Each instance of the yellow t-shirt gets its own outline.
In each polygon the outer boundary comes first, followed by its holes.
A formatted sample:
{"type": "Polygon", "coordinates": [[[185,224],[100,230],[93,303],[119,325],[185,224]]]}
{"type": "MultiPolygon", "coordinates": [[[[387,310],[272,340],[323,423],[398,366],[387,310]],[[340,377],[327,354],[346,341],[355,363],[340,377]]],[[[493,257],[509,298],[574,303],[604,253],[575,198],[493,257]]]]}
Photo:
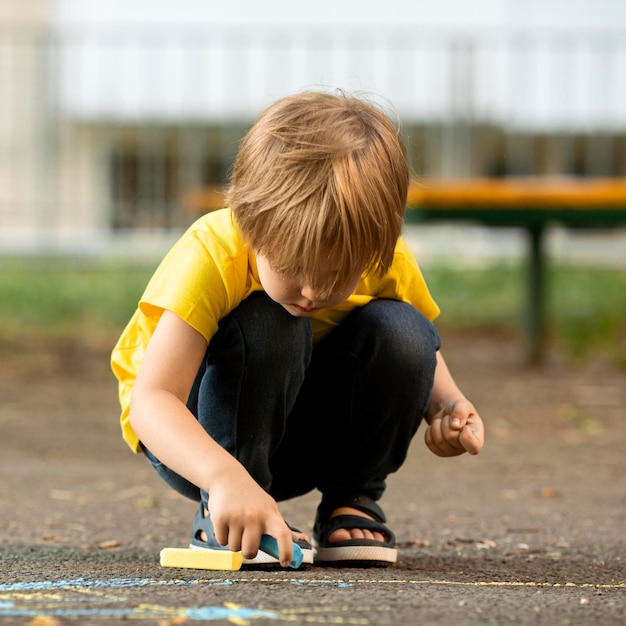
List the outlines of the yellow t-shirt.
{"type": "MultiPolygon", "coordinates": [[[[149,341],[164,310],[170,310],[187,322],[205,338],[208,343],[217,330],[219,321],[235,308],[254,291],[262,290],[257,271],[255,254],[248,249],[229,209],[222,209],[203,216],[194,223],[166,255],[149,282],[136,310],[113,350],[111,364],[114,373],[119,382],[119,397],[122,410],[121,426],[124,439],[134,452],[140,452],[139,440],[129,424],[129,404],[134,380],[149,341]]],[[[354,309],[363,306],[375,298],[393,299],[410,303],[432,321],[440,312],[431,296],[415,259],[405,242],[400,238],[397,244],[392,266],[387,274],[381,279],[373,275],[364,276],[352,295],[340,305],[317,312],[310,318],[315,342],[321,340],[354,309]]]]}

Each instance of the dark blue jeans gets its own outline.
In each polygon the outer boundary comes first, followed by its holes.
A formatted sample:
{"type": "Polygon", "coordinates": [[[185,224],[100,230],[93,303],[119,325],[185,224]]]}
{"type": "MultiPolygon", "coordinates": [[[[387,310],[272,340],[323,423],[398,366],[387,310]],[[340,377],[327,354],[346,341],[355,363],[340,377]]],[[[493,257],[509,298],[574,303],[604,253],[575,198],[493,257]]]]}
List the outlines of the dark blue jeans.
{"type": "MultiPolygon", "coordinates": [[[[317,488],[326,496],[367,495],[377,500],[384,493],[386,477],[403,464],[411,441],[423,417],[430,398],[440,340],[434,325],[412,306],[392,300],[374,300],[350,314],[327,338],[313,348],[310,320],[292,316],[261,291],[250,296],[221,321],[218,331],[211,341],[187,404],[207,432],[244,465],[254,479],[278,501],[301,495],[317,488]]],[[[207,494],[164,466],[146,449],[147,456],[165,481],[185,496],[207,503],[207,494]]]]}

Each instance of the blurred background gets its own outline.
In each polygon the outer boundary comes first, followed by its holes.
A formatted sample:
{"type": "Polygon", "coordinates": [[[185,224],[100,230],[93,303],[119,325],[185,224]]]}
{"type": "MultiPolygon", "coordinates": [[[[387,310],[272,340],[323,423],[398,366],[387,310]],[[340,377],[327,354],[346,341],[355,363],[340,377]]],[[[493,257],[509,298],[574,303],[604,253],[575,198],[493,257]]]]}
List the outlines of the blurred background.
{"type": "Polygon", "coordinates": [[[408,140],[415,175],[428,178],[539,176],[626,176],[626,5],[620,0],[444,0],[435,3],[410,0],[318,0],[314,3],[192,0],[3,0],[0,31],[0,246],[4,249],[79,248],[98,249],[125,231],[165,231],[182,228],[191,222],[184,200],[189,190],[225,183],[239,141],[259,112],[277,97],[306,88],[341,89],[371,93],[399,116],[408,140]]]}
{"type": "MultiPolygon", "coordinates": [[[[190,197],[199,190],[224,185],[241,138],[264,107],[285,94],[306,89],[340,89],[368,94],[401,120],[416,178],[433,179],[539,177],[626,178],[626,11],[624,0],[385,0],[318,0],[311,2],[236,0],[0,0],[0,256],[157,259],[199,214],[190,197]]],[[[468,267],[478,260],[522,259],[526,249],[525,235],[514,229],[489,230],[475,225],[432,224],[407,227],[407,236],[423,265],[440,261],[468,267]]],[[[623,229],[586,231],[555,228],[547,241],[549,254],[577,265],[625,270],[626,240],[623,229]]]]}

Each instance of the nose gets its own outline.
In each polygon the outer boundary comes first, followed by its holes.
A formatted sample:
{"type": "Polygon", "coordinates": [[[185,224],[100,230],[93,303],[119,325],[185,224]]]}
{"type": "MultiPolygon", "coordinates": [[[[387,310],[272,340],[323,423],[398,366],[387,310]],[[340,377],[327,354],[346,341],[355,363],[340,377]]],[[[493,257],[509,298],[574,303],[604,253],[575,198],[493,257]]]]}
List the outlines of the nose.
{"type": "Polygon", "coordinates": [[[318,302],[322,300],[321,293],[320,291],[310,287],[306,286],[300,290],[301,296],[305,298],[312,303],[318,302]]]}

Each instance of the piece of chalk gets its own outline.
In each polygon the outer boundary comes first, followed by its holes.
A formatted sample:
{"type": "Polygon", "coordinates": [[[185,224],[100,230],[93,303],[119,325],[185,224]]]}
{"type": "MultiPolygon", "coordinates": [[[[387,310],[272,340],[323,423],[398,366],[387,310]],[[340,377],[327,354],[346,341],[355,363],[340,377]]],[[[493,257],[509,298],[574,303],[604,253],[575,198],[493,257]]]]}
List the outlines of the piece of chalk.
{"type": "MultiPolygon", "coordinates": [[[[261,540],[260,545],[260,549],[270,555],[279,560],[279,551],[277,542],[275,538],[269,535],[263,534],[261,540]]],[[[295,543],[293,543],[293,554],[292,559],[289,565],[290,568],[297,569],[302,565],[303,557],[301,548],[295,543]]]]}
{"type": "Polygon", "coordinates": [[[163,567],[216,570],[238,571],[241,567],[243,561],[241,552],[234,552],[227,550],[193,549],[186,548],[163,548],[160,553],[160,565],[163,567]]]}

